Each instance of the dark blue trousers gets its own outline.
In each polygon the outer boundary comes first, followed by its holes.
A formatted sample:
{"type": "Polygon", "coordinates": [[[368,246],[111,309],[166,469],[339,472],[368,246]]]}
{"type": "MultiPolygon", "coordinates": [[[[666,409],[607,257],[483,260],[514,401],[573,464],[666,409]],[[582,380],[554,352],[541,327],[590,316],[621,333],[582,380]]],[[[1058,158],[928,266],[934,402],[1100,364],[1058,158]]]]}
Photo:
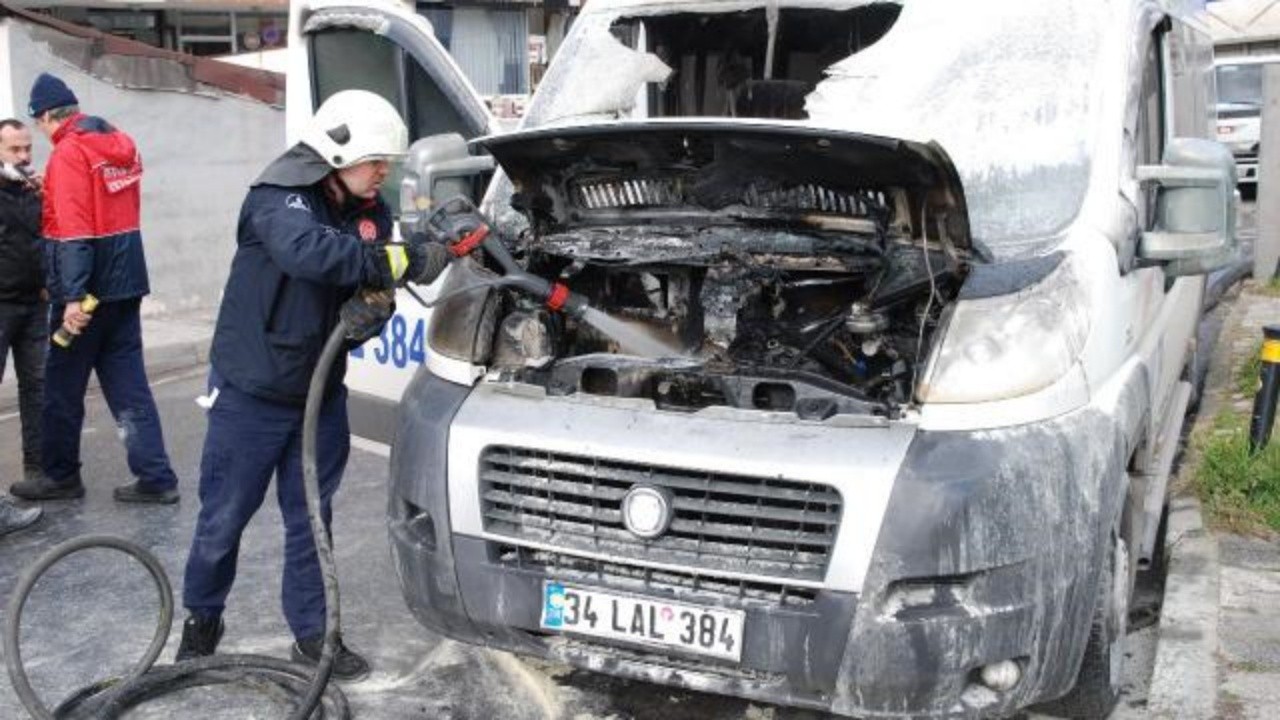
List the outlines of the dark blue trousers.
{"type": "MultiPolygon", "coordinates": [[[[221,615],[235,578],[241,534],[262,503],[273,475],[276,479],[276,494],[285,527],[285,560],[282,582],[282,601],[285,617],[295,637],[302,640],[320,635],[325,631],[325,601],[319,563],[306,512],[301,458],[303,409],[256,398],[229,385],[213,370],[208,385],[220,391],[208,415],[208,428],[202,455],[199,492],[201,507],[185,573],[183,595],[185,607],[192,613],[209,619],[221,615]]],[[[331,502],[348,458],[350,445],[346,406],[346,390],[342,387],[323,403],[318,426],[317,463],[323,516],[327,528],[332,520],[331,502]]]]}
{"type": "MultiPolygon", "coordinates": [[[[129,467],[144,489],[157,491],[176,488],[177,481],[165,449],[160,421],[144,368],[140,315],[140,298],[104,303],[97,308],[88,326],[67,349],[51,344],[46,358],[44,398],[42,417],[42,466],[47,476],[56,482],[70,483],[78,480],[80,468],[80,441],[84,418],[84,399],[90,372],[96,373],[104,396],[118,426],[125,445],[129,467]]],[[[64,309],[63,304],[53,304],[50,315],[50,333],[61,327],[64,309]]]]}

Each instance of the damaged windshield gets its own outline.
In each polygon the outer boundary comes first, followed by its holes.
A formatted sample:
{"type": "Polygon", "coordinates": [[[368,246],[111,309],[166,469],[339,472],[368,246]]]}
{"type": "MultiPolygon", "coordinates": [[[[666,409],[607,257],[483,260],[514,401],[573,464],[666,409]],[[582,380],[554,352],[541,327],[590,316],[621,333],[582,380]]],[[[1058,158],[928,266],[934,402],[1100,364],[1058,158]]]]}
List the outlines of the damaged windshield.
{"type": "Polygon", "coordinates": [[[869,1],[770,3],[726,1],[627,7],[584,13],[539,90],[525,120],[524,128],[630,119],[700,116],[766,119],[940,143],[950,155],[965,185],[973,236],[1001,258],[1047,251],[1058,233],[1077,215],[1087,186],[1098,77],[1104,77],[1104,32],[1111,7],[1095,0],[1056,0],[1050,3],[1004,0],[958,3],[953,0],[915,0],[904,4],[869,1]]]}

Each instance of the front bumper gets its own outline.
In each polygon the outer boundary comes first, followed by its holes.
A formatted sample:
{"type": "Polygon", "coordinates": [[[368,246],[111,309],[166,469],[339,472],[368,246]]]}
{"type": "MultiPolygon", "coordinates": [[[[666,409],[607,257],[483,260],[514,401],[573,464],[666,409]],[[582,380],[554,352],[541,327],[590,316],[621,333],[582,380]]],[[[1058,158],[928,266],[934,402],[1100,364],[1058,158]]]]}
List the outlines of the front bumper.
{"type": "Polygon", "coordinates": [[[1237,180],[1239,184],[1256,184],[1258,179],[1258,155],[1254,153],[1249,155],[1236,155],[1237,180]]]}
{"type": "Polygon", "coordinates": [[[810,588],[796,597],[769,599],[768,588],[747,599],[670,581],[620,587],[621,571],[611,562],[530,550],[488,535],[460,532],[450,513],[447,479],[449,434],[470,391],[424,375],[408,391],[393,456],[390,528],[394,556],[408,605],[423,625],[464,642],[542,657],[621,677],[861,717],[994,717],[1063,694],[1074,682],[1091,615],[1101,548],[1100,518],[1111,517],[1124,486],[1109,481],[1123,476],[1124,463],[1109,424],[1089,413],[1007,433],[917,433],[898,469],[871,561],[855,589],[810,588]],[[746,616],[742,661],[736,664],[594,639],[581,639],[540,629],[543,581],[555,580],[631,594],[744,609],[746,616]],[[999,694],[977,683],[979,667],[1004,660],[1017,662],[1023,677],[1013,689],[999,694]]]}

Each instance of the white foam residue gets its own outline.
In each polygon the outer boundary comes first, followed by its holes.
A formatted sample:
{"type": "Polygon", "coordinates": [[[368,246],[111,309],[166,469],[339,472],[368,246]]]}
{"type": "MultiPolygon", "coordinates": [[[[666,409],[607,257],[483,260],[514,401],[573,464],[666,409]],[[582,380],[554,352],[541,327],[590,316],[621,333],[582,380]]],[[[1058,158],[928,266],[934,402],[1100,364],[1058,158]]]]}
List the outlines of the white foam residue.
{"type": "Polygon", "coordinates": [[[654,54],[631,49],[621,43],[606,28],[584,35],[575,60],[578,69],[569,79],[556,96],[557,101],[546,117],[547,122],[565,119],[602,116],[610,118],[628,115],[635,106],[639,90],[647,84],[665,82],[673,70],[654,54]]]}
{"type": "Polygon", "coordinates": [[[939,140],[965,175],[977,175],[998,168],[1007,172],[1079,162],[1087,152],[1091,114],[1095,108],[1105,37],[1106,20],[1115,14],[1106,0],[1056,0],[1052,3],[994,0],[959,3],[949,0],[916,0],[905,4],[902,14],[886,36],[876,44],[829,67],[825,79],[808,98],[807,108],[814,123],[924,141],[939,140]]]}

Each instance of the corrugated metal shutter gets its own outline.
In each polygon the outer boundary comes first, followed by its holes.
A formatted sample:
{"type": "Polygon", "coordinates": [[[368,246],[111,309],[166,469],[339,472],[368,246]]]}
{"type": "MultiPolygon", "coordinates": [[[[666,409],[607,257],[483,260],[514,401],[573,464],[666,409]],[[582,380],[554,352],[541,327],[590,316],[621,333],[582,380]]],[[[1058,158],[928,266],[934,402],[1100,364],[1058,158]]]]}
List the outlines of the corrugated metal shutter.
{"type": "Polygon", "coordinates": [[[418,7],[418,12],[427,18],[432,25],[436,38],[445,48],[449,49],[452,43],[452,28],[453,8],[418,7]]]}
{"type": "Polygon", "coordinates": [[[453,9],[449,51],[482,95],[527,93],[529,87],[527,49],[528,20],[525,10],[504,10],[464,7],[453,9]]]}

